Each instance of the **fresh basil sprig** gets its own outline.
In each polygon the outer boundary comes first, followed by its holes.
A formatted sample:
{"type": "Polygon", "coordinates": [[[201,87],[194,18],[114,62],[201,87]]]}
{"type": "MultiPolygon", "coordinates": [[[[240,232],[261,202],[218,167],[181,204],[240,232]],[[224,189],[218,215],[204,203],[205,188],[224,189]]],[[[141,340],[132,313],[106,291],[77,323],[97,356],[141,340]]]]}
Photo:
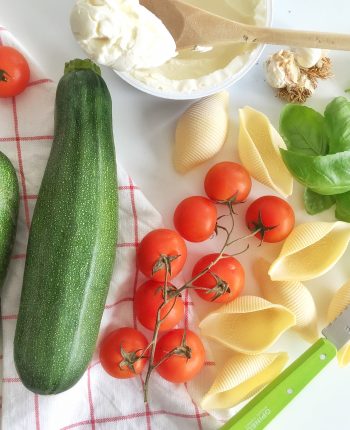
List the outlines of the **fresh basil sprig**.
{"type": "Polygon", "coordinates": [[[336,218],[350,222],[350,101],[343,97],[337,97],[326,106],[324,117],[310,107],[289,104],[283,109],[280,119],[280,132],[287,146],[287,150],[281,149],[282,157],[288,169],[297,180],[307,188],[304,194],[305,207],[308,213],[315,214],[327,209],[336,203],[336,218]]]}

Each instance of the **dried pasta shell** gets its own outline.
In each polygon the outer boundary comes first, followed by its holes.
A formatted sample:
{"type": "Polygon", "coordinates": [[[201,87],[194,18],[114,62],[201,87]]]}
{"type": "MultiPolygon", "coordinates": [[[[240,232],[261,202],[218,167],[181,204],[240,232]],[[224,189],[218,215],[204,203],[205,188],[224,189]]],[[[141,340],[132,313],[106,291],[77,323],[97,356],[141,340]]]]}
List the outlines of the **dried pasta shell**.
{"type": "Polygon", "coordinates": [[[295,315],[289,310],[281,305],[273,304],[260,297],[254,296],[242,296],[229,303],[221,307],[204,318],[199,326],[201,330],[202,335],[213,339],[238,352],[248,354],[257,354],[264,351],[274,343],[284,331],[295,325],[295,315]]]}
{"type": "Polygon", "coordinates": [[[291,195],[293,191],[293,178],[284,163],[280,153],[279,148],[286,148],[285,144],[282,138],[272,125],[267,117],[262,113],[247,106],[239,110],[239,115],[240,121],[238,145],[239,155],[242,163],[256,180],[280,193],[284,197],[291,195]]]}
{"type": "Polygon", "coordinates": [[[284,352],[280,353],[266,353],[252,356],[241,354],[237,354],[230,358],[216,377],[212,385],[201,401],[201,407],[204,409],[219,409],[230,408],[251,397],[254,395],[279,375],[285,366],[288,360],[288,354],[284,352]]]}
{"type": "MultiPolygon", "coordinates": [[[[329,306],[328,311],[327,317],[328,323],[332,322],[338,315],[344,311],[346,307],[350,305],[350,281],[349,281],[341,287],[335,294],[332,299],[329,306]]],[[[337,354],[339,366],[343,367],[347,366],[350,362],[350,340],[339,350],[337,354]]]]}
{"type": "Polygon", "coordinates": [[[276,280],[293,281],[297,280],[302,281],[310,280],[322,275],[332,268],[345,252],[350,238],[350,224],[338,221],[333,223],[321,222],[313,222],[301,224],[294,228],[283,244],[280,254],[270,267],[269,274],[272,280],[276,280]]]}
{"type": "Polygon", "coordinates": [[[216,155],[222,147],[226,139],[229,121],[228,116],[228,105],[229,97],[228,92],[224,91],[202,99],[196,102],[189,107],[180,118],[177,123],[173,159],[175,169],[180,173],[185,173],[200,164],[208,160],[216,155]]]}
{"type": "Polygon", "coordinates": [[[316,341],[319,336],[317,324],[317,312],[315,303],[313,297],[307,288],[303,284],[298,281],[272,281],[268,274],[270,263],[263,259],[259,259],[254,264],[254,274],[259,284],[263,297],[271,302],[284,306],[294,313],[296,320],[296,325],[292,328],[299,333],[303,338],[311,343],[316,341]]]}

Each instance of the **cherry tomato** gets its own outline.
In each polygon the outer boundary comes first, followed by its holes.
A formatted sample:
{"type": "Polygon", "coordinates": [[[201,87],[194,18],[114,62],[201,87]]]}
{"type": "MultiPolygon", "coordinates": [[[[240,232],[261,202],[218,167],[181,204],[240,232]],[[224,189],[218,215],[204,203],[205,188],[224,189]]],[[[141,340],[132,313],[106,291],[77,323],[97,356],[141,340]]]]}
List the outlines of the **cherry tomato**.
{"type": "Polygon", "coordinates": [[[134,360],[141,356],[143,351],[147,348],[148,342],[144,335],[140,332],[133,328],[123,327],[109,333],[101,342],[99,355],[102,366],[107,373],[116,378],[122,379],[131,378],[141,373],[146,365],[147,359],[143,358],[136,361],[132,364],[134,360]],[[127,361],[128,355],[131,363],[130,366],[123,362],[127,361]],[[122,351],[124,351],[124,358],[122,355],[122,351]]]}
{"type": "MultiPolygon", "coordinates": [[[[154,330],[158,310],[164,300],[164,284],[150,280],[148,280],[137,288],[134,298],[134,306],[136,315],[140,323],[149,330],[154,330]]],[[[184,317],[184,303],[180,297],[173,297],[172,299],[168,297],[169,301],[167,303],[162,309],[160,313],[160,318],[166,317],[160,326],[160,331],[163,331],[171,329],[177,325],[184,317]]],[[[171,284],[168,284],[168,295],[170,295],[172,291],[176,291],[176,287],[171,284]]]]}
{"type": "Polygon", "coordinates": [[[169,280],[176,276],[182,269],[185,263],[187,255],[187,248],[184,240],[176,231],[165,229],[158,229],[152,231],[145,236],[140,243],[137,250],[137,265],[140,271],[147,277],[157,281],[163,282],[165,279],[165,264],[161,260],[165,257],[169,257],[171,260],[170,264],[171,268],[171,275],[169,274],[168,278],[169,280]],[[152,275],[152,271],[156,266],[159,262],[159,269],[152,275]]]}
{"type": "Polygon", "coordinates": [[[221,162],[214,165],[207,173],[204,183],[205,191],[209,198],[215,201],[227,201],[234,198],[234,202],[241,202],[246,199],[250,192],[252,184],[250,176],[247,170],[240,164],[232,162],[221,162]]]}
{"type": "MultiPolygon", "coordinates": [[[[178,383],[186,382],[194,378],[199,372],[204,365],[205,357],[205,351],[202,343],[200,339],[196,334],[189,330],[186,330],[185,342],[185,347],[182,347],[184,355],[173,355],[166,359],[156,368],[159,374],[165,379],[171,382],[178,383]]],[[[157,363],[168,353],[176,348],[180,348],[183,343],[184,329],[176,329],[165,334],[157,343],[155,354],[155,363],[157,363]]]]}
{"type": "Polygon", "coordinates": [[[30,70],[27,61],[21,53],[14,48],[7,46],[0,46],[0,98],[15,96],[22,92],[27,87],[30,76],[30,70]]]}
{"type": "MultiPolygon", "coordinates": [[[[244,287],[245,281],[245,273],[243,267],[236,258],[225,255],[225,258],[221,259],[213,265],[209,272],[206,273],[193,282],[193,285],[204,288],[211,288],[213,291],[208,292],[204,290],[195,289],[196,293],[203,299],[207,301],[212,301],[218,303],[226,303],[232,301],[240,294],[244,287]],[[221,295],[218,294],[226,289],[226,288],[230,289],[221,295]]],[[[216,253],[203,256],[195,265],[192,272],[193,277],[200,273],[211,263],[217,258],[219,254],[216,253]]]]}
{"type": "Polygon", "coordinates": [[[212,236],[215,230],[217,218],[217,210],[215,204],[207,198],[199,196],[193,196],[183,200],[177,207],[174,214],[174,224],[176,229],[181,235],[185,239],[192,242],[200,242],[206,240],[212,236]]]}
{"type": "Polygon", "coordinates": [[[259,228],[262,228],[256,235],[256,237],[263,241],[273,243],[282,241],[289,235],[293,228],[295,223],[295,218],[293,208],[284,200],[275,196],[264,196],[255,200],[248,208],[246,215],[246,224],[251,231],[253,232],[259,228]]]}

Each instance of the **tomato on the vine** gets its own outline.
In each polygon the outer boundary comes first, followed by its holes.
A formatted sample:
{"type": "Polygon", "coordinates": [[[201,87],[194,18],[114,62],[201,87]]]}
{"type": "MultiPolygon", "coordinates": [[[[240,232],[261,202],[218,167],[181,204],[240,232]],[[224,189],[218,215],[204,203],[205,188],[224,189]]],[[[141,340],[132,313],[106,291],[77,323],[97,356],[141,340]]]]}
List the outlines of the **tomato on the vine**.
{"type": "MultiPolygon", "coordinates": [[[[194,290],[201,298],[207,301],[212,301],[216,303],[226,303],[232,301],[240,294],[244,287],[245,281],[245,273],[243,268],[239,261],[233,257],[224,254],[224,258],[221,259],[214,264],[209,271],[201,276],[191,284],[199,288],[194,290]]],[[[202,257],[195,265],[192,272],[192,276],[195,277],[210,265],[219,255],[218,253],[214,253],[202,257]]]]}
{"type": "Polygon", "coordinates": [[[250,175],[244,166],[234,162],[230,162],[221,162],[214,165],[208,172],[205,178],[204,185],[206,193],[210,199],[221,202],[232,200],[234,204],[244,201],[250,193],[252,184],[250,175]]]}
{"type": "Polygon", "coordinates": [[[155,352],[155,364],[159,363],[163,358],[164,360],[156,368],[159,374],[165,379],[171,382],[178,383],[186,382],[194,378],[199,372],[204,365],[205,357],[205,351],[202,343],[200,339],[196,334],[189,330],[177,329],[169,332],[159,339],[155,352]],[[164,359],[166,355],[176,349],[176,354],[172,355],[165,359],[164,359]]]}
{"type": "Polygon", "coordinates": [[[0,46],[0,98],[17,96],[21,92],[27,87],[30,77],[30,70],[27,62],[23,55],[19,51],[12,47],[8,46],[0,46]]]}
{"type": "Polygon", "coordinates": [[[167,279],[171,279],[177,275],[182,269],[185,263],[187,255],[187,249],[184,239],[175,231],[167,229],[156,229],[147,234],[140,243],[137,249],[137,265],[140,271],[147,277],[157,281],[163,282],[165,279],[166,267],[169,274],[167,279]],[[169,268],[172,272],[169,273],[169,268]]]}
{"type": "MultiPolygon", "coordinates": [[[[156,322],[157,314],[159,308],[162,304],[164,300],[164,283],[148,280],[137,288],[134,298],[134,307],[137,319],[145,327],[150,330],[154,330],[156,322]]],[[[168,301],[160,312],[160,318],[165,320],[160,325],[160,331],[163,331],[171,329],[177,325],[184,317],[184,303],[180,297],[172,296],[170,294],[178,289],[171,284],[167,284],[167,291],[168,301]]]]}
{"type": "Polygon", "coordinates": [[[253,232],[259,230],[255,236],[265,242],[273,243],[282,241],[288,236],[294,227],[295,221],[295,216],[292,207],[284,200],[275,196],[264,196],[255,200],[248,208],[246,214],[246,226],[253,232]]]}
{"type": "Polygon", "coordinates": [[[191,242],[199,242],[204,241],[211,237],[215,230],[217,218],[217,210],[215,204],[206,197],[198,196],[193,196],[183,200],[175,209],[174,218],[174,223],[176,230],[180,233],[182,237],[191,242]]]}
{"type": "Polygon", "coordinates": [[[135,329],[127,327],[122,327],[111,332],[101,341],[99,355],[102,366],[107,373],[116,378],[122,379],[131,378],[141,373],[143,370],[147,362],[147,358],[139,358],[148,345],[148,341],[143,334],[135,329]]]}

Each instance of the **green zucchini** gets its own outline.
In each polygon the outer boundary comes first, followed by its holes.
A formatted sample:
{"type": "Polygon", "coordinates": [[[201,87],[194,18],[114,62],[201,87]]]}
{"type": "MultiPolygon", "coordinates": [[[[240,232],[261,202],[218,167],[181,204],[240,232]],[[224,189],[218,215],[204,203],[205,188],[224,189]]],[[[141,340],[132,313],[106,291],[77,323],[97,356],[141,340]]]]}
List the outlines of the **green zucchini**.
{"type": "Polygon", "coordinates": [[[2,286],[5,279],[14,242],[16,231],[19,203],[19,187],[16,172],[10,160],[0,151],[0,289],[2,286]]]}
{"type": "Polygon", "coordinates": [[[112,125],[112,108],[110,94],[97,66],[89,60],[74,60],[66,64],[65,72],[58,85],[56,95],[54,140],[39,192],[30,230],[19,313],[14,342],[14,357],[17,370],[21,380],[28,389],[38,394],[50,394],[59,393],[72,387],[82,376],[92,357],[95,347],[115,259],[117,236],[117,184],[115,154],[112,125]]]}

